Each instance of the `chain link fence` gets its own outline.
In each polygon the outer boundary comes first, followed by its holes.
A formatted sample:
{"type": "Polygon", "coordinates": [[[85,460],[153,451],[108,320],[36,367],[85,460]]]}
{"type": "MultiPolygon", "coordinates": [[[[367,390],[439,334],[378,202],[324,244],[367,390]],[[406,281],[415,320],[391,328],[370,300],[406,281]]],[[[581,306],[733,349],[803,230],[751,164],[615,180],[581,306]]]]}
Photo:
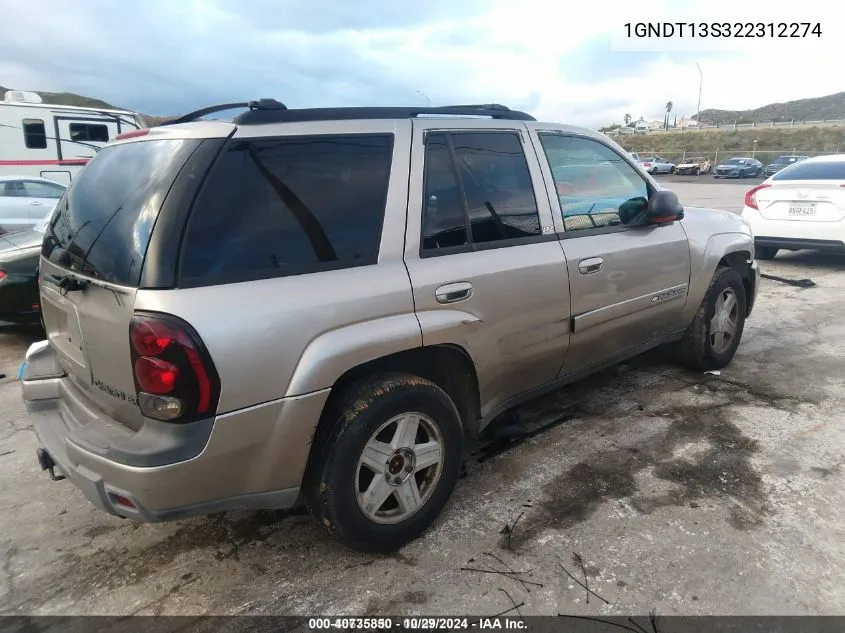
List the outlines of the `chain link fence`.
{"type": "Polygon", "coordinates": [[[837,154],[839,151],[821,150],[810,150],[798,148],[788,148],[777,150],[757,150],[753,149],[723,150],[718,149],[709,152],[700,150],[674,149],[669,148],[656,151],[646,152],[639,151],[640,158],[651,157],[659,157],[671,163],[680,164],[689,159],[700,157],[706,157],[714,167],[721,162],[734,157],[748,157],[755,158],[766,165],[774,161],[777,157],[785,155],[806,156],[812,157],[822,155],[837,154]]]}

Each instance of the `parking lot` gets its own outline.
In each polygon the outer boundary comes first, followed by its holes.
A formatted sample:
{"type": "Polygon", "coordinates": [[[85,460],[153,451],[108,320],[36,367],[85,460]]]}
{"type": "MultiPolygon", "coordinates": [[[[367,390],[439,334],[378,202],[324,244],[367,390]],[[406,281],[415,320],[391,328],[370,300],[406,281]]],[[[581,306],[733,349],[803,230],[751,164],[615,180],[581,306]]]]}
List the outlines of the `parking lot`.
{"type": "MultiPolygon", "coordinates": [[[[235,512],[166,524],[144,525],[104,515],[67,482],[51,482],[35,462],[36,438],[27,421],[17,382],[17,367],[34,334],[17,328],[0,329],[0,465],[0,612],[20,614],[459,614],[496,615],[522,602],[521,614],[645,614],[845,614],[845,594],[840,571],[845,565],[845,493],[842,486],[845,455],[843,356],[845,349],[845,258],[799,251],[762,264],[763,272],[787,280],[812,279],[810,289],[765,279],[736,358],[719,376],[680,370],[653,353],[522,407],[516,414],[552,427],[516,446],[474,459],[436,527],[395,555],[386,557],[355,553],[329,540],[306,514],[274,512],[235,512]],[[588,583],[591,596],[566,573],[588,583]],[[504,576],[505,566],[526,574],[504,576]]],[[[741,210],[744,192],[758,182],[670,176],[659,178],[687,204],[741,210]]]]}

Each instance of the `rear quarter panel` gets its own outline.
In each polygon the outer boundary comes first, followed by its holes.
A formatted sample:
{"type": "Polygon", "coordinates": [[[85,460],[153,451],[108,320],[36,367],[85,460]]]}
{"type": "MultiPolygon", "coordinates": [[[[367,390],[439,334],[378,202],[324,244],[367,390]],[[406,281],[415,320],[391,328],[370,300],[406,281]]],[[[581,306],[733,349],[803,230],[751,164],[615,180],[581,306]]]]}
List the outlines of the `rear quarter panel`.
{"type": "Polygon", "coordinates": [[[754,244],[752,232],[747,222],[739,215],[726,211],[711,209],[687,207],[681,224],[687,234],[690,251],[691,268],[688,300],[682,316],[685,325],[691,322],[706,293],[720,260],[728,254],[738,252],[745,253],[750,260],[754,257],[754,244]]]}

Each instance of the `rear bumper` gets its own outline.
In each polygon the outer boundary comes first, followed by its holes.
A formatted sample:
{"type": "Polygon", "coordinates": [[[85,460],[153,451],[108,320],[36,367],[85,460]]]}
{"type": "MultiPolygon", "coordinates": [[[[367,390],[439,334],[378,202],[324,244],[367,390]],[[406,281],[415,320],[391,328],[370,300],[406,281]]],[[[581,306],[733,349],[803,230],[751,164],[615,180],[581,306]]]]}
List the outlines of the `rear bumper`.
{"type": "Polygon", "coordinates": [[[842,251],[845,247],[845,221],[837,222],[819,222],[795,220],[771,220],[764,218],[758,210],[745,207],[741,216],[746,219],[751,227],[757,247],[772,247],[788,250],[798,250],[807,249],[811,250],[842,251]]]}
{"type": "Polygon", "coordinates": [[[153,523],[237,508],[288,508],[296,505],[310,447],[310,440],[330,390],[275,401],[247,409],[220,415],[210,422],[204,438],[196,432],[183,434],[161,433],[153,424],[136,432],[102,416],[68,377],[62,376],[48,343],[44,341],[31,345],[21,376],[23,396],[38,437],[61,473],[82,492],[92,504],[111,514],[153,523]],[[155,466],[137,466],[144,459],[155,466]],[[190,444],[200,442],[195,449],[190,444]]]}

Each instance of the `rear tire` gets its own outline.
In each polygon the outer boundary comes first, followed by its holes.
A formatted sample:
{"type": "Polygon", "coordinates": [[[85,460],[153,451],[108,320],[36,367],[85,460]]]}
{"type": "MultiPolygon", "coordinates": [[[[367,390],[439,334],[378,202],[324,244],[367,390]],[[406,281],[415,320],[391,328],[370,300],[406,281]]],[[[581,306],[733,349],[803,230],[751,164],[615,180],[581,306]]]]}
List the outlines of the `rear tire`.
{"type": "Polygon", "coordinates": [[[755,255],[756,259],[769,261],[775,258],[779,250],[778,248],[769,246],[761,246],[759,247],[755,247],[755,255]]]}
{"type": "Polygon", "coordinates": [[[673,166],[672,166],[669,171],[669,173],[670,175],[675,174],[676,168],[673,166]]]}
{"type": "Polygon", "coordinates": [[[675,346],[675,355],[678,361],[688,367],[702,371],[720,369],[728,365],[733,358],[740,342],[744,328],[747,302],[744,284],[738,272],[731,267],[718,267],[714,275],[707,292],[692,323],[681,340],[675,346]]]}
{"type": "Polygon", "coordinates": [[[422,534],[438,516],[449,499],[459,476],[463,458],[463,430],[457,409],[446,393],[432,382],[413,375],[395,373],[378,375],[355,383],[345,390],[327,410],[324,431],[316,435],[304,487],[307,508],[334,538],[355,549],[370,552],[392,552],[422,534]]]}

